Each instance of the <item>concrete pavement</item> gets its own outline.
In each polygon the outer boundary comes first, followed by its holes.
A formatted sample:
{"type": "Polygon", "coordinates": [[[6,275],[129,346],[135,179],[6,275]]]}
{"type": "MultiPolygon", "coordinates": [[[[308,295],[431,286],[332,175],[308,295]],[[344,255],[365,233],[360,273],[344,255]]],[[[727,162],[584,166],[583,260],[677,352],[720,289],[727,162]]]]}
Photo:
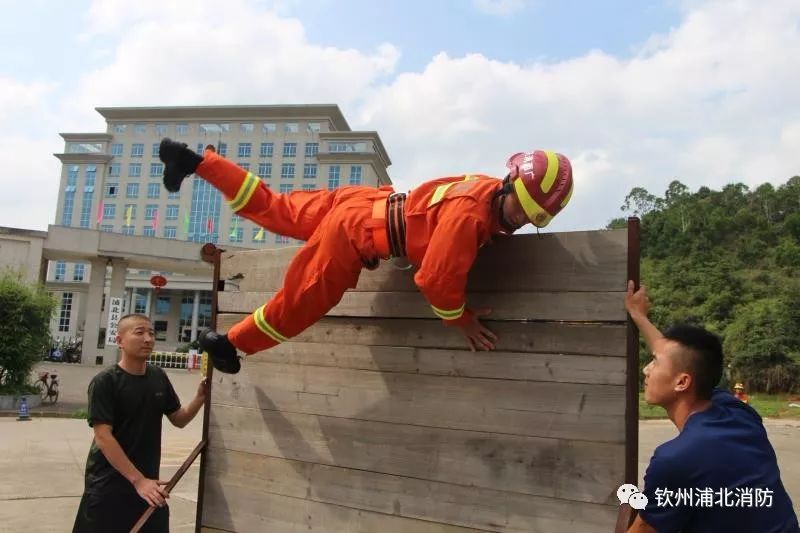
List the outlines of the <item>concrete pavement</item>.
{"type": "MultiPolygon", "coordinates": [[[[85,420],[60,418],[36,418],[29,422],[18,422],[12,416],[0,420],[0,532],[67,532],[71,530],[83,486],[83,473],[92,433],[85,420]]],[[[800,510],[800,420],[781,420],[765,420],[765,425],[777,454],[784,483],[795,505],[796,512],[800,510]]],[[[164,420],[161,477],[168,480],[200,440],[203,420],[199,414],[185,429],[177,429],[164,420]]],[[[182,533],[194,531],[199,468],[196,463],[186,474],[173,492],[170,499],[171,517],[171,531],[182,533]]],[[[46,364],[44,370],[57,369],[62,377],[62,396],[66,412],[85,406],[86,389],[91,378],[101,368],[61,364],[46,364]]],[[[667,419],[640,422],[639,470],[640,482],[655,446],[677,435],[675,427],[667,419]]],[[[188,402],[195,393],[200,376],[198,371],[166,370],[182,402],[188,402]]]]}

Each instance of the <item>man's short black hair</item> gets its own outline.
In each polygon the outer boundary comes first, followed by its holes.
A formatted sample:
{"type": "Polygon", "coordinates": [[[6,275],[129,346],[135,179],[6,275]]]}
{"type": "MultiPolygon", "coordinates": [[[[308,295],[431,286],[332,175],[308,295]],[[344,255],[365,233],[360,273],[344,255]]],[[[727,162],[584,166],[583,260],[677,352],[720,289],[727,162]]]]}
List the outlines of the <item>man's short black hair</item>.
{"type": "Polygon", "coordinates": [[[722,376],[723,366],[723,355],[722,344],[718,336],[700,327],[687,324],[676,324],[664,332],[664,338],[676,342],[686,349],[688,356],[685,361],[686,369],[694,378],[696,395],[702,399],[710,399],[713,389],[719,382],[722,376]]]}
{"type": "Polygon", "coordinates": [[[147,316],[143,314],[135,313],[130,313],[132,314],[127,314],[122,317],[118,320],[117,325],[118,331],[122,329],[122,324],[127,321],[133,319],[141,320],[151,322],[151,319],[147,316]]]}

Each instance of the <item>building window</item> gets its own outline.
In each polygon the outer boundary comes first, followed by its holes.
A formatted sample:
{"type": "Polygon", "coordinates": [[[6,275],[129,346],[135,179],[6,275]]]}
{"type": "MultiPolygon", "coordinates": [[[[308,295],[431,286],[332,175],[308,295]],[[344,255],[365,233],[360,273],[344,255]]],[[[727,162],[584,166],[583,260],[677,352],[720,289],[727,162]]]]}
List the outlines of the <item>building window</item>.
{"type": "Polygon", "coordinates": [[[73,294],[70,292],[66,292],[62,294],[61,309],[60,307],[58,330],[60,332],[65,332],[69,331],[73,294]]]}
{"type": "Polygon", "coordinates": [[[87,187],[83,195],[79,225],[79,227],[84,228],[88,228],[90,224],[91,215],[92,211],[93,195],[93,187],[87,187]]]}
{"type": "Polygon", "coordinates": [[[280,184],[279,191],[279,192],[284,194],[289,193],[293,191],[293,184],[280,184]]]}
{"type": "Polygon", "coordinates": [[[57,280],[62,281],[65,279],[66,267],[66,263],[63,261],[58,261],[56,262],[54,279],[57,280]]]}
{"type": "Polygon", "coordinates": [[[116,198],[118,191],[119,187],[119,183],[109,183],[105,185],[105,198],[116,198]]]}
{"type": "Polygon", "coordinates": [[[154,177],[158,178],[162,176],[164,167],[162,163],[151,163],[150,166],[150,177],[154,177]]]}
{"type": "Polygon", "coordinates": [[[320,123],[316,122],[312,122],[308,123],[307,128],[308,132],[312,133],[316,133],[320,132],[321,128],[321,127],[320,123]]]}
{"type": "Polygon", "coordinates": [[[298,133],[299,131],[299,125],[296,123],[285,123],[284,129],[285,133],[298,133]]]}
{"type": "Polygon", "coordinates": [[[150,237],[155,237],[156,235],[155,229],[151,226],[145,226],[143,229],[143,236],[150,237]]]}
{"type": "Polygon", "coordinates": [[[274,144],[270,142],[271,143],[260,143],[260,151],[259,153],[260,157],[273,157],[273,152],[274,144]]]}
{"type": "Polygon", "coordinates": [[[295,157],[296,153],[297,143],[292,142],[290,143],[284,143],[283,148],[283,157],[295,157]]]}
{"type": "Polygon", "coordinates": [[[333,190],[339,187],[340,181],[340,165],[331,165],[329,169],[328,184],[328,189],[333,190]]]}
{"type": "Polygon", "coordinates": [[[295,174],[295,165],[290,163],[283,163],[281,169],[281,179],[290,179],[294,178],[295,174]]]}
{"type": "Polygon", "coordinates": [[[144,149],[144,144],[140,143],[134,143],[133,145],[132,143],[131,153],[131,157],[143,157],[144,149]]]}
{"type": "Polygon", "coordinates": [[[144,219],[149,221],[155,219],[157,214],[158,206],[157,204],[147,204],[145,207],[145,214],[144,219]]]}
{"type": "Polygon", "coordinates": [[[154,159],[155,158],[159,157],[160,145],[160,143],[153,143],[152,146],[151,155],[154,159]]]}
{"type": "Polygon", "coordinates": [[[362,167],[359,165],[351,166],[350,172],[349,185],[360,185],[362,182],[362,167]]]}
{"type": "Polygon", "coordinates": [[[81,263],[78,263],[74,265],[73,277],[73,281],[83,281],[85,274],[85,265],[81,263]]]}
{"type": "Polygon", "coordinates": [[[243,239],[244,229],[241,227],[236,227],[230,232],[229,237],[229,242],[234,243],[242,243],[243,239]]]}
{"type": "Polygon", "coordinates": [[[71,187],[73,193],[76,186],[80,168],[78,165],[72,165],[68,167],[67,182],[67,191],[71,187]]]}
{"type": "Polygon", "coordinates": [[[192,199],[190,211],[190,220],[187,233],[187,240],[194,242],[208,242],[217,243],[219,236],[218,232],[222,198],[221,193],[203,179],[193,179],[192,199]]]}
{"type": "Polygon", "coordinates": [[[352,153],[359,152],[367,152],[367,143],[363,142],[329,142],[329,151],[332,153],[343,153],[348,152],[352,153]]]}
{"type": "Polygon", "coordinates": [[[251,157],[252,143],[238,143],[238,157],[242,158],[243,157],[251,157]]]}
{"type": "Polygon", "coordinates": [[[111,177],[119,177],[120,175],[120,164],[118,163],[111,163],[108,168],[109,168],[109,172],[108,176],[111,177]]]}
{"type": "Polygon", "coordinates": [[[272,170],[272,163],[259,163],[258,175],[263,178],[270,178],[272,170]]]}
{"type": "Polygon", "coordinates": [[[264,123],[262,129],[263,133],[266,135],[277,132],[276,131],[276,124],[274,123],[264,123]]]}
{"type": "Polygon", "coordinates": [[[105,204],[103,207],[103,220],[112,220],[115,218],[116,210],[116,204],[105,204]]]}
{"type": "Polygon", "coordinates": [[[126,204],[125,209],[125,213],[126,223],[129,217],[131,221],[136,219],[136,215],[137,207],[135,204],[126,204]]]}
{"type": "Polygon", "coordinates": [[[115,143],[111,145],[111,154],[112,156],[116,156],[118,157],[123,155],[123,145],[120,143],[115,143]]]}
{"type": "Polygon", "coordinates": [[[141,163],[130,163],[129,166],[129,177],[140,177],[141,175],[141,163]]]}
{"type": "Polygon", "coordinates": [[[176,191],[174,192],[169,192],[168,195],[167,199],[173,200],[180,199],[180,191],[176,191]]]}
{"type": "Polygon", "coordinates": [[[155,127],[156,136],[161,137],[167,136],[169,128],[170,127],[166,124],[156,124],[155,127]]]}
{"type": "Polygon", "coordinates": [[[262,228],[258,227],[254,227],[252,230],[252,240],[255,242],[265,242],[267,232],[262,228]]]}
{"type": "Polygon", "coordinates": [[[145,314],[147,310],[147,297],[145,293],[139,291],[145,291],[148,289],[134,289],[134,313],[141,314],[145,314]]]}
{"type": "Polygon", "coordinates": [[[305,148],[305,157],[313,157],[317,155],[319,150],[319,143],[306,143],[305,148]]]}
{"type": "Polygon", "coordinates": [[[254,124],[252,123],[241,123],[240,126],[240,132],[245,135],[252,134],[254,130],[254,124]]]}
{"type": "Polygon", "coordinates": [[[157,295],[155,309],[155,314],[160,315],[169,315],[171,308],[171,299],[169,295],[157,295]]]}
{"type": "Polygon", "coordinates": [[[160,183],[149,183],[148,188],[147,197],[150,199],[158,199],[160,196],[160,187],[161,187],[160,183]]]}
{"type": "Polygon", "coordinates": [[[203,155],[204,151],[204,147],[203,143],[197,143],[196,153],[199,155],[203,155]]]}
{"type": "Polygon", "coordinates": [[[127,185],[126,192],[126,197],[129,198],[138,198],[139,192],[139,184],[137,183],[130,183],[127,185]]]}
{"type": "Polygon", "coordinates": [[[146,133],[146,125],[142,124],[135,124],[134,127],[134,131],[135,135],[145,135],[146,133]]]}
{"type": "Polygon", "coordinates": [[[135,227],[134,225],[123,225],[121,229],[121,233],[124,235],[134,235],[135,227]]]}
{"type": "Polygon", "coordinates": [[[307,179],[316,179],[317,175],[317,164],[304,164],[304,172],[303,177],[307,179]]]}
{"type": "Polygon", "coordinates": [[[226,157],[227,155],[227,143],[221,142],[220,141],[218,148],[218,152],[221,156],[226,157]]]}
{"type": "Polygon", "coordinates": [[[164,229],[164,238],[171,239],[175,239],[177,235],[177,228],[174,226],[165,226],[164,229]]]}
{"type": "Polygon", "coordinates": [[[100,226],[100,231],[109,233],[113,232],[113,224],[105,224],[100,226]]]}
{"type": "Polygon", "coordinates": [[[246,162],[239,162],[237,163],[239,167],[246,171],[249,171],[250,169],[250,163],[246,162]]]}
{"type": "Polygon", "coordinates": [[[302,190],[305,191],[314,191],[315,189],[315,184],[308,183],[304,183],[302,186],[302,190]]]}
{"type": "Polygon", "coordinates": [[[189,133],[189,128],[188,124],[176,124],[176,135],[188,135],[189,133]]]}
{"type": "Polygon", "coordinates": [[[290,238],[286,236],[276,234],[275,237],[275,243],[278,244],[289,244],[290,242],[290,238]]]}
{"type": "Polygon", "coordinates": [[[63,207],[61,225],[64,226],[71,226],[71,221],[73,213],[75,192],[74,193],[74,189],[72,192],[65,192],[64,199],[64,205],[63,207]]]}
{"type": "Polygon", "coordinates": [[[114,132],[117,134],[124,134],[126,131],[127,125],[125,124],[116,124],[114,127],[114,132]]]}
{"type": "Polygon", "coordinates": [[[177,220],[178,216],[179,209],[179,205],[171,204],[166,206],[166,220],[177,220]]]}
{"type": "Polygon", "coordinates": [[[94,187],[96,180],[96,169],[97,169],[96,165],[87,165],[85,171],[86,169],[85,176],[85,187],[94,187]]]}

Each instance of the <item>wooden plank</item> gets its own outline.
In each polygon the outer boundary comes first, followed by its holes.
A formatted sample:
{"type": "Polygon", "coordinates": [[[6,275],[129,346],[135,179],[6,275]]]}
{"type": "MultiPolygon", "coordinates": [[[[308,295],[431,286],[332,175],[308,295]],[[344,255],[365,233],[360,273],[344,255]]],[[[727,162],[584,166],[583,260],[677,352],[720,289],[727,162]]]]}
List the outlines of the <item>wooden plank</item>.
{"type": "MultiPolygon", "coordinates": [[[[491,316],[493,320],[566,320],[574,322],[601,321],[624,321],[626,317],[623,292],[493,292],[489,293],[469,293],[466,300],[471,308],[488,308],[492,310],[491,316]]],[[[419,292],[359,292],[347,291],[340,302],[326,316],[339,317],[429,318],[434,316],[428,303],[419,292]]],[[[219,292],[220,311],[226,313],[249,313],[271,299],[275,292],[219,292]]]]}
{"type": "MultiPolygon", "coordinates": [[[[470,275],[468,288],[473,291],[624,291],[626,282],[626,230],[571,232],[536,235],[524,234],[500,238],[482,248],[470,275]]],[[[286,268],[299,248],[291,248],[237,252],[223,252],[221,279],[230,280],[225,286],[234,285],[241,291],[275,291],[281,287],[286,268]]],[[[384,262],[377,271],[363,271],[355,291],[416,291],[413,281],[414,270],[399,270],[384,262]]]]}
{"type": "Polygon", "coordinates": [[[624,388],[620,386],[518,381],[510,382],[505,380],[405,374],[401,373],[388,374],[372,371],[248,362],[239,374],[218,377],[215,383],[214,404],[384,422],[410,424],[421,426],[603,442],[624,442],[624,388]]]}
{"type": "Polygon", "coordinates": [[[439,375],[500,379],[516,381],[541,381],[613,385],[625,385],[625,358],[603,356],[508,352],[501,351],[483,352],[473,352],[465,350],[445,350],[404,347],[348,345],[335,345],[291,341],[249,356],[246,363],[257,362],[267,362],[308,366],[334,367],[378,371],[388,373],[397,372],[428,375],[439,375]]]}
{"type": "Polygon", "coordinates": [[[225,484],[210,477],[207,483],[208,499],[203,511],[203,525],[239,532],[257,532],[306,533],[310,531],[360,533],[472,533],[478,530],[360,510],[303,499],[262,492],[256,492],[247,487],[225,484]]]}
{"type": "MultiPolygon", "coordinates": [[[[612,503],[624,469],[624,445],[443,429],[280,412],[268,409],[260,410],[220,405],[213,405],[209,430],[210,442],[228,449],[308,462],[344,467],[455,484],[594,503],[612,503]]],[[[263,397],[261,401],[268,405],[269,398],[263,397]]]]}
{"type": "MultiPolygon", "coordinates": [[[[353,318],[324,318],[294,338],[295,341],[335,344],[386,346],[406,346],[427,348],[468,349],[465,339],[456,328],[444,326],[440,320],[353,318]]],[[[511,322],[485,321],[485,325],[500,338],[495,348],[500,351],[625,356],[625,339],[626,329],[624,324],[578,324],[558,322],[511,322]]],[[[237,314],[219,314],[218,321],[220,331],[225,331],[246,316],[237,314]]]]}
{"type": "Polygon", "coordinates": [[[485,530],[512,532],[536,532],[571,531],[607,533],[616,516],[616,506],[576,502],[423,480],[269,457],[254,454],[210,448],[208,475],[225,487],[236,487],[259,493],[275,494],[392,515],[485,530]]]}

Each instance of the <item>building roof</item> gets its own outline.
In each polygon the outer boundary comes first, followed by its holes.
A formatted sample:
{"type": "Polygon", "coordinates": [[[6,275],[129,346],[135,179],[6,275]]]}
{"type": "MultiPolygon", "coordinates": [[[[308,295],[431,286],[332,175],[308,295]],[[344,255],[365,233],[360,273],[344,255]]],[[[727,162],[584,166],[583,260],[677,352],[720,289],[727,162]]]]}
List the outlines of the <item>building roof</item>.
{"type": "Polygon", "coordinates": [[[149,107],[102,107],[94,108],[107,120],[162,120],[166,121],[189,120],[224,120],[281,119],[330,120],[337,131],[350,131],[351,129],[338,106],[334,104],[305,104],[301,105],[259,105],[203,106],[149,107]]]}

